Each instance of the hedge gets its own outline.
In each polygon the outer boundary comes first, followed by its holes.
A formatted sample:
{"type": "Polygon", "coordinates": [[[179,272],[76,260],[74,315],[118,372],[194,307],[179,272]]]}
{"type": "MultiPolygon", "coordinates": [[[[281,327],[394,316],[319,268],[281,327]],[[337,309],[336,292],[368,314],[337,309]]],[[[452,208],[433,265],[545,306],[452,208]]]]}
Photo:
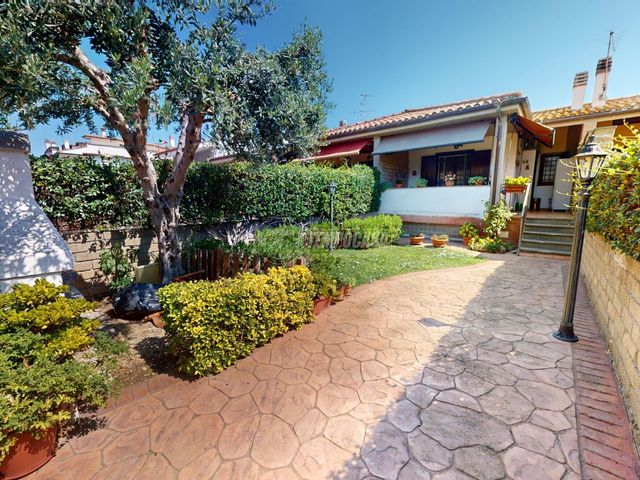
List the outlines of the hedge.
{"type": "Polygon", "coordinates": [[[313,298],[315,294],[311,272],[304,266],[295,266],[290,268],[271,268],[266,275],[247,273],[231,279],[225,279],[212,282],[202,281],[171,284],[159,290],[158,296],[162,307],[170,351],[177,357],[179,370],[190,375],[201,376],[219,372],[250,353],[257,347],[293,328],[297,328],[313,319],[313,298]]]}
{"type": "Polygon", "coordinates": [[[593,183],[591,190],[591,196],[587,221],[587,230],[602,235],[614,248],[640,261],[640,132],[635,131],[635,137],[620,139],[621,146],[609,155],[608,164],[603,169],[593,183]]]}
{"type": "MultiPolygon", "coordinates": [[[[334,233],[334,245],[339,248],[345,248],[364,249],[393,244],[400,236],[402,232],[402,220],[400,216],[380,214],[363,218],[352,218],[336,225],[334,233]]],[[[325,246],[329,245],[330,226],[329,222],[322,222],[311,226],[305,240],[308,246],[325,246]]]]}
{"type": "MultiPolygon", "coordinates": [[[[380,199],[379,172],[364,165],[336,168],[299,164],[277,165],[258,165],[241,162],[223,165],[195,164],[189,169],[181,207],[182,222],[197,224],[212,224],[224,220],[240,220],[248,217],[261,219],[278,218],[299,222],[315,217],[329,218],[329,197],[326,186],[333,181],[337,186],[334,208],[336,220],[343,220],[378,209],[380,199]]],[[[118,161],[105,165],[92,159],[80,158],[58,158],[32,157],[32,166],[35,197],[51,220],[61,229],[108,227],[136,227],[149,225],[149,217],[143,202],[141,189],[130,161],[118,161]]],[[[158,162],[157,167],[161,179],[167,172],[167,162],[158,162]]]]}

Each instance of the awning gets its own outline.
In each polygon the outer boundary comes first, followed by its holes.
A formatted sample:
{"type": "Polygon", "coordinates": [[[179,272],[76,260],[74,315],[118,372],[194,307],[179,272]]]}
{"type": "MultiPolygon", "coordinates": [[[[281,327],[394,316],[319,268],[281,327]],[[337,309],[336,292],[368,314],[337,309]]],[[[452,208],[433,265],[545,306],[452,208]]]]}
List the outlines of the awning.
{"type": "Polygon", "coordinates": [[[520,136],[537,140],[549,147],[553,146],[555,138],[555,130],[542,124],[526,118],[515,113],[511,115],[510,120],[518,132],[520,136]]]}
{"type": "Polygon", "coordinates": [[[374,149],[373,154],[384,154],[430,148],[459,145],[471,143],[478,143],[483,141],[492,120],[484,120],[475,122],[442,127],[411,133],[397,135],[381,138],[378,146],[374,149]]]}
{"type": "Polygon", "coordinates": [[[317,154],[304,160],[321,160],[352,156],[362,154],[371,153],[373,146],[373,141],[370,137],[366,139],[362,139],[343,142],[332,143],[332,144],[322,147],[317,154]]]}

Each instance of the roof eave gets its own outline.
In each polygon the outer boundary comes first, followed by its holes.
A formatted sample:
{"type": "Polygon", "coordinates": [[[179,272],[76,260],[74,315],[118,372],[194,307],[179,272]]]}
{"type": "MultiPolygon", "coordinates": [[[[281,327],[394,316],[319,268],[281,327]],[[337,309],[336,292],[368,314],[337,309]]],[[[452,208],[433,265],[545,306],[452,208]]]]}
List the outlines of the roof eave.
{"type": "Polygon", "coordinates": [[[587,114],[583,114],[575,115],[559,118],[550,119],[546,120],[535,120],[544,124],[558,123],[569,122],[575,120],[590,118],[596,118],[610,116],[621,115],[623,114],[640,112],[640,108],[634,108],[632,109],[623,109],[604,112],[599,112],[587,114]]]}

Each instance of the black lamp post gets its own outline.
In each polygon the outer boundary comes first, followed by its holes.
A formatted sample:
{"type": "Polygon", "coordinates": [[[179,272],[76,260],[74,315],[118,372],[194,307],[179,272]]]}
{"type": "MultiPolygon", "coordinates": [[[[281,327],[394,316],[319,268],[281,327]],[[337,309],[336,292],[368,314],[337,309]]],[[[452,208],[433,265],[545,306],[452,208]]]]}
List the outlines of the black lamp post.
{"type": "Polygon", "coordinates": [[[607,154],[595,140],[595,136],[591,135],[588,142],[583,148],[580,153],[575,156],[576,175],[580,185],[578,193],[578,203],[576,207],[576,215],[574,235],[572,247],[570,269],[565,292],[565,300],[563,313],[559,329],[552,334],[556,339],[569,342],[575,342],[579,340],[574,331],[573,320],[584,235],[584,230],[589,198],[589,186],[602,166],[606,158],[607,154]]]}
{"type": "Polygon", "coordinates": [[[333,243],[334,219],[333,221],[334,215],[334,197],[337,186],[333,181],[327,186],[330,198],[330,253],[333,254],[334,247],[333,243]]]}

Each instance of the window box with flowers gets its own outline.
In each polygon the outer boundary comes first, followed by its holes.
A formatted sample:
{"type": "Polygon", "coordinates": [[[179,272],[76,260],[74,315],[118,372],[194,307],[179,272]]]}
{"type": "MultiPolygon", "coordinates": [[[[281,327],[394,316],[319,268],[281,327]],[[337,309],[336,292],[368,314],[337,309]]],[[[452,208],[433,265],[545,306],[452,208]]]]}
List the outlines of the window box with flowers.
{"type": "Polygon", "coordinates": [[[444,175],[444,182],[445,186],[449,187],[450,186],[455,186],[456,182],[456,174],[451,171],[444,175]]]}
{"type": "Polygon", "coordinates": [[[530,177],[511,177],[507,176],[505,179],[505,192],[510,193],[521,193],[525,191],[530,181],[530,177]]]}

